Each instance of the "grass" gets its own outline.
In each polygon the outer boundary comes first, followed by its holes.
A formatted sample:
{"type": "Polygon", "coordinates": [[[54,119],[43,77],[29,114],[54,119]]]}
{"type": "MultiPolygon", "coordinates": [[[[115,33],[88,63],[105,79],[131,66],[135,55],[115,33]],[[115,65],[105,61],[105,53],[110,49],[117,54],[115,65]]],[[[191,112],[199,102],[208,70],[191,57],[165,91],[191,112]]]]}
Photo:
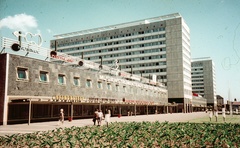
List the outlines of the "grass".
{"type": "Polygon", "coordinates": [[[217,122],[216,121],[216,119],[214,115],[211,120],[211,122],[208,116],[207,115],[206,113],[206,117],[193,119],[191,120],[189,120],[189,122],[198,123],[204,123],[209,122],[207,123],[236,123],[240,124],[240,115],[226,115],[226,117],[225,122],[224,121],[222,115],[219,115],[217,121],[217,122]]]}

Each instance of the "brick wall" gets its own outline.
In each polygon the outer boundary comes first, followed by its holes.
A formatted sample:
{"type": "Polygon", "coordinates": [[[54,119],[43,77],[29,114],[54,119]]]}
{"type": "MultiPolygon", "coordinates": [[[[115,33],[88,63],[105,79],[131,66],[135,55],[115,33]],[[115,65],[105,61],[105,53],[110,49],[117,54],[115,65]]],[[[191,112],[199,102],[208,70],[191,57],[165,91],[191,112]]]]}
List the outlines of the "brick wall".
{"type": "MultiPolygon", "coordinates": [[[[107,90],[107,82],[103,82],[103,89],[98,89],[97,85],[99,73],[87,70],[80,69],[53,63],[20,56],[10,55],[9,60],[9,66],[8,95],[19,96],[48,96],[63,95],[78,96],[82,96],[87,98],[92,97],[97,97],[120,98],[127,98],[133,100],[139,100],[148,98],[150,101],[152,96],[149,96],[144,93],[140,93],[134,94],[129,92],[125,93],[121,90],[123,88],[123,84],[120,83],[119,86],[120,91],[116,92],[114,90],[116,83],[112,83],[113,90],[107,90]],[[28,68],[29,80],[25,81],[21,81],[17,80],[16,68],[19,67],[28,68]],[[40,71],[47,71],[49,74],[49,83],[44,83],[40,82],[39,75],[40,71]],[[65,75],[67,84],[61,86],[58,82],[58,74],[62,74],[65,75]],[[80,86],[73,86],[73,77],[80,77],[80,86]],[[87,89],[86,84],[86,80],[91,78],[92,82],[92,87],[87,89]]],[[[161,98],[161,102],[167,102],[167,99],[161,98]]],[[[130,86],[126,86],[129,91],[130,86]]]]}

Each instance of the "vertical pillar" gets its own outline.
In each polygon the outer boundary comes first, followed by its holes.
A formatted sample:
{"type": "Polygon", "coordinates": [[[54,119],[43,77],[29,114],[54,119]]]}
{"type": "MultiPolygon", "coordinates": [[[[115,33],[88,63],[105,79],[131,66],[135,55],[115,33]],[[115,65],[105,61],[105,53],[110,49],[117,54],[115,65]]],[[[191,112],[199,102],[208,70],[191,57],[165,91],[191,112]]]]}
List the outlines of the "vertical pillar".
{"type": "Polygon", "coordinates": [[[31,99],[29,99],[29,112],[28,125],[30,125],[31,119],[31,99]]]}
{"type": "Polygon", "coordinates": [[[119,108],[119,114],[121,117],[121,105],[119,108]]]}
{"type": "Polygon", "coordinates": [[[163,107],[163,111],[164,115],[166,112],[165,108],[166,108],[164,103],[163,107]]]}
{"type": "Polygon", "coordinates": [[[73,102],[71,102],[71,121],[73,118],[73,102]]]}
{"type": "Polygon", "coordinates": [[[134,111],[135,117],[136,115],[136,101],[135,104],[134,111]]]}
{"type": "MultiPolygon", "coordinates": [[[[83,116],[83,105],[81,105],[81,116],[83,116]]],[[[93,109],[93,111],[94,111],[94,110],[93,109]]]]}
{"type": "Polygon", "coordinates": [[[156,104],[156,106],[155,113],[158,114],[158,109],[156,104]]]}
{"type": "Polygon", "coordinates": [[[148,103],[147,105],[147,116],[148,114],[148,103]]]}
{"type": "MultiPolygon", "coordinates": [[[[3,98],[0,99],[4,99],[3,104],[3,112],[1,112],[3,115],[3,125],[7,125],[9,110],[8,112],[9,108],[8,110],[9,104],[9,97],[7,96],[8,92],[8,81],[9,77],[8,79],[9,73],[9,54],[6,54],[6,66],[5,64],[6,68],[5,81],[5,86],[2,88],[6,89],[4,90],[4,94],[3,98]]],[[[3,74],[1,77],[4,76],[3,74]]]]}

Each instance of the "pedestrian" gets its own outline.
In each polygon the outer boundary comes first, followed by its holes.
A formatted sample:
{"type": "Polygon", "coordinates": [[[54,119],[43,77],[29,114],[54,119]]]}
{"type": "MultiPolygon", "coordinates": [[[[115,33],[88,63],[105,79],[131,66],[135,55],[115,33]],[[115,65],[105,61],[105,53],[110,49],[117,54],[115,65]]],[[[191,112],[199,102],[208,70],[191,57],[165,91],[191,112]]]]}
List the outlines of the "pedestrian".
{"type": "Polygon", "coordinates": [[[62,109],[60,109],[59,120],[59,125],[64,123],[64,110],[62,109]]]}
{"type": "Polygon", "coordinates": [[[105,112],[105,121],[107,125],[108,128],[108,125],[110,122],[111,111],[108,109],[106,109],[105,112]]]}
{"type": "Polygon", "coordinates": [[[209,117],[210,121],[211,121],[213,114],[212,110],[210,108],[209,113],[209,117]]]}
{"type": "Polygon", "coordinates": [[[217,123],[218,115],[218,110],[216,108],[214,113],[215,117],[217,123]]]}
{"type": "Polygon", "coordinates": [[[101,126],[101,123],[103,119],[103,115],[102,110],[99,110],[98,115],[98,126],[101,126]]]}
{"type": "Polygon", "coordinates": [[[222,108],[222,114],[224,123],[226,119],[226,115],[225,108],[222,108]]]}
{"type": "Polygon", "coordinates": [[[98,118],[98,109],[95,109],[94,115],[93,118],[94,125],[96,125],[96,121],[98,118]]]}

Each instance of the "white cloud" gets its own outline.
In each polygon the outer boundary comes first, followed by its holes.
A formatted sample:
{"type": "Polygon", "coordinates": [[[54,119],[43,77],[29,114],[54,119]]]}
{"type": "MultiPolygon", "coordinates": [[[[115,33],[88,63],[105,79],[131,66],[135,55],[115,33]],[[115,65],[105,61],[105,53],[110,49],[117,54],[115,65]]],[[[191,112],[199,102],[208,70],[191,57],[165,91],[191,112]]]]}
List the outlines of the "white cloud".
{"type": "Polygon", "coordinates": [[[47,31],[48,33],[52,33],[52,30],[51,29],[47,29],[47,31]]]}
{"type": "Polygon", "coordinates": [[[38,24],[37,25],[37,20],[33,16],[25,14],[25,13],[21,14],[17,14],[13,16],[9,16],[0,20],[0,29],[5,27],[15,31],[21,31],[26,32],[33,28],[37,28],[38,24]]]}

